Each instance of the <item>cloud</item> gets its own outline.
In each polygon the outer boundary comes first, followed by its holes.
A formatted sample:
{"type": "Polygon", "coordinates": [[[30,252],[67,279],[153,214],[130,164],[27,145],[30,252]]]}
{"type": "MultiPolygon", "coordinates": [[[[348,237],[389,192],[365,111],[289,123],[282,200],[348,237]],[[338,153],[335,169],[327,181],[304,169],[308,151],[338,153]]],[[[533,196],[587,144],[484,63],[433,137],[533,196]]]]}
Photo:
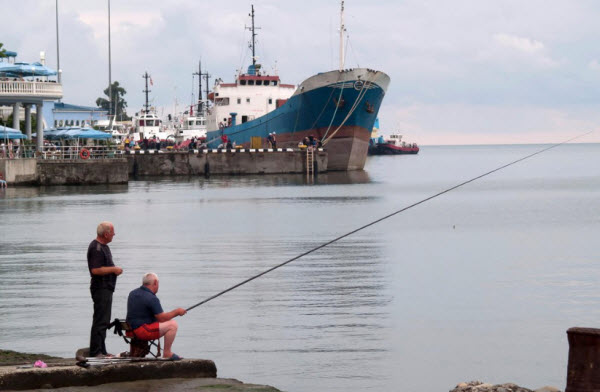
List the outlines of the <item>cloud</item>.
{"type": "Polygon", "coordinates": [[[588,63],[588,68],[594,71],[600,71],[600,62],[599,64],[598,60],[594,59],[588,63]]]}
{"type": "Polygon", "coordinates": [[[523,52],[530,53],[534,53],[542,51],[545,47],[543,43],[539,41],[527,38],[501,33],[497,34],[494,34],[493,39],[498,43],[503,46],[509,47],[523,52]]]}
{"type": "MultiPolygon", "coordinates": [[[[346,68],[359,66],[382,70],[392,79],[380,117],[382,123],[417,133],[406,140],[456,142],[462,132],[468,141],[492,140],[494,132],[506,140],[506,129],[518,135],[542,134],[544,128],[534,128],[524,118],[540,124],[552,117],[556,121],[548,126],[549,137],[561,117],[565,129],[579,129],[577,118],[589,125],[600,119],[588,106],[600,102],[600,59],[590,61],[589,53],[595,53],[600,27],[594,16],[600,14],[600,3],[581,0],[559,2],[548,8],[546,0],[500,0],[489,2],[427,0],[380,1],[355,0],[346,3],[345,21],[349,36],[346,68]]],[[[149,98],[169,112],[177,99],[180,109],[191,102],[191,91],[199,84],[191,79],[201,58],[203,70],[215,76],[231,82],[238,68],[244,69],[249,65],[248,32],[250,4],[247,0],[231,0],[217,4],[188,0],[130,0],[111,2],[112,79],[126,88],[130,112],[135,112],[144,102],[142,73],[148,70],[154,81],[149,98]]],[[[256,0],[254,6],[258,31],[258,54],[264,70],[271,70],[275,64],[284,83],[297,84],[314,74],[338,68],[338,44],[339,2],[256,0]]],[[[65,102],[91,106],[108,84],[107,1],[59,0],[60,46],[65,102]]],[[[37,61],[41,50],[45,50],[48,66],[56,66],[55,1],[21,0],[4,9],[2,42],[7,49],[18,51],[20,61],[37,61]],[[27,15],[27,23],[23,25],[21,15],[27,15]]]]}

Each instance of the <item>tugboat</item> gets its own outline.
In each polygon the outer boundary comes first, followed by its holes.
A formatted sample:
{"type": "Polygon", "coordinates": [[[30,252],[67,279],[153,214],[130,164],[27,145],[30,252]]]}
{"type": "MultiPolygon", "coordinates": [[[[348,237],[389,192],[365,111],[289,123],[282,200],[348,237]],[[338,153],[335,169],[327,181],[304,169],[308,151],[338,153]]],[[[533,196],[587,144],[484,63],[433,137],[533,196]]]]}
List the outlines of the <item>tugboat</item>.
{"type": "Polygon", "coordinates": [[[144,108],[134,116],[133,124],[134,128],[134,140],[136,141],[146,139],[144,138],[150,139],[155,137],[161,140],[165,140],[170,136],[172,136],[172,132],[168,132],[162,125],[162,121],[157,114],[154,107],[150,107],[148,99],[148,92],[151,92],[148,88],[148,79],[151,79],[147,72],[141,77],[145,78],[145,103],[144,108]]]}
{"type": "Polygon", "coordinates": [[[375,138],[371,138],[368,151],[368,155],[388,155],[411,154],[416,154],[419,152],[419,148],[416,143],[405,143],[402,139],[402,135],[398,134],[392,134],[386,139],[382,136],[375,138]]]}

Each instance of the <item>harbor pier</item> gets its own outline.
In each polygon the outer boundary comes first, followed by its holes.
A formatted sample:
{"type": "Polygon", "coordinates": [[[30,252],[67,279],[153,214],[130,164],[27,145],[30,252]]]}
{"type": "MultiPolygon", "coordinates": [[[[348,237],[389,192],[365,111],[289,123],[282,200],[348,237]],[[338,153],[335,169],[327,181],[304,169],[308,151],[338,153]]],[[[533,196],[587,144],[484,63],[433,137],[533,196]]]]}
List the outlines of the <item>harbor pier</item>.
{"type": "Polygon", "coordinates": [[[181,151],[134,150],[128,151],[120,150],[92,149],[82,154],[82,148],[78,150],[55,150],[32,154],[26,150],[20,157],[0,158],[0,176],[10,185],[71,185],[94,184],[121,184],[140,176],[199,176],[220,175],[291,174],[316,173],[327,171],[328,157],[327,152],[322,149],[318,149],[308,156],[305,150],[295,149],[212,149],[181,151]]]}

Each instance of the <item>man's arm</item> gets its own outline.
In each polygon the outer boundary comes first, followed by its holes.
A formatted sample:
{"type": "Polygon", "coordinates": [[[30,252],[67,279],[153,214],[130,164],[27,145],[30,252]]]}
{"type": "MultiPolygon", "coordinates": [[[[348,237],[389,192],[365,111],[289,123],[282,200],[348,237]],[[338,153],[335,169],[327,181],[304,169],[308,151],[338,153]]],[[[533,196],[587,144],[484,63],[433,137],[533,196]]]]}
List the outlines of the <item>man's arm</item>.
{"type": "Polygon", "coordinates": [[[155,315],[156,320],[159,322],[165,322],[170,320],[176,317],[177,316],[182,316],[186,314],[188,312],[184,309],[182,308],[178,308],[169,312],[165,312],[158,314],[155,315]]]}
{"type": "Polygon", "coordinates": [[[102,267],[100,267],[91,269],[91,273],[94,275],[98,275],[99,276],[103,275],[114,274],[113,273],[118,276],[123,273],[123,269],[119,267],[115,266],[110,267],[106,266],[102,267]]]}

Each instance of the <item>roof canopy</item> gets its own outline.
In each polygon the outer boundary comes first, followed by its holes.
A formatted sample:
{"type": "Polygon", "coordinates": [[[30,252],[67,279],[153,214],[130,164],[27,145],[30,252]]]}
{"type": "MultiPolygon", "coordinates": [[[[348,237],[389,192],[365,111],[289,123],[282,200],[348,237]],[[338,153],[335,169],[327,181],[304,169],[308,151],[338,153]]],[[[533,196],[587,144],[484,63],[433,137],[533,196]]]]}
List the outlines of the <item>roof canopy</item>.
{"type": "Polygon", "coordinates": [[[12,64],[13,63],[4,63],[0,62],[0,74],[4,74],[11,77],[22,77],[45,76],[50,76],[58,74],[56,71],[52,69],[45,66],[38,62],[32,63],[24,63],[20,62],[12,64]]]}

